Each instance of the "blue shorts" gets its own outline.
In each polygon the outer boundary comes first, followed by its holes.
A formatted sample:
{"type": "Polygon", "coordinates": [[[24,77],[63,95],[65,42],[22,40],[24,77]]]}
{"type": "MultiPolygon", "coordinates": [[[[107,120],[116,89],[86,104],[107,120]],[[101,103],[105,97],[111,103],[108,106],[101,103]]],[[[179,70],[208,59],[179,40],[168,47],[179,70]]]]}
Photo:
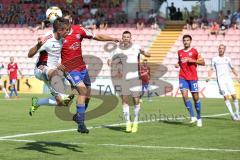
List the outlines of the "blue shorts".
{"type": "Polygon", "coordinates": [[[198,81],[196,80],[191,80],[179,79],[179,84],[181,92],[183,90],[190,90],[192,92],[198,92],[198,81]]]}
{"type": "Polygon", "coordinates": [[[82,71],[71,71],[66,73],[66,77],[69,82],[70,82],[72,86],[76,86],[81,82],[82,82],[87,86],[91,86],[91,83],[89,75],[87,69],[86,69],[82,71]]]}
{"type": "Polygon", "coordinates": [[[10,85],[15,85],[16,83],[16,79],[11,79],[10,81],[10,85]]]}
{"type": "Polygon", "coordinates": [[[149,84],[142,84],[142,91],[148,91],[149,87],[149,84]]]}

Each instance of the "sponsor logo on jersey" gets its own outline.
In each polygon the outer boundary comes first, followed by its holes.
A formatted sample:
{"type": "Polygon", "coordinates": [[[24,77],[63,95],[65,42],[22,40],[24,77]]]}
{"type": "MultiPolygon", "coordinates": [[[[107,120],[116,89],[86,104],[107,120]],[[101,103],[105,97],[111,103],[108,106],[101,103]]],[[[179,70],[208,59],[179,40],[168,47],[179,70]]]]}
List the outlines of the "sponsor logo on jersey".
{"type": "Polygon", "coordinates": [[[80,49],[81,45],[79,42],[76,42],[72,44],[69,48],[73,50],[75,50],[80,49]]]}
{"type": "Polygon", "coordinates": [[[81,35],[80,34],[76,34],[76,38],[79,39],[81,38],[81,35]]]}

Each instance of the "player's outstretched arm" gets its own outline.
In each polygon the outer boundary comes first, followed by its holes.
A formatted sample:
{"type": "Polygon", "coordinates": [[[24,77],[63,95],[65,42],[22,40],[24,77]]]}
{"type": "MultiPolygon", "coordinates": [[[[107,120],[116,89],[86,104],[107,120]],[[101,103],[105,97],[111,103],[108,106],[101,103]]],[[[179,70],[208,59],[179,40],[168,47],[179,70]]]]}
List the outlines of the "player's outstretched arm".
{"type": "Polygon", "coordinates": [[[99,41],[110,41],[119,42],[122,40],[120,39],[111,37],[107,35],[99,34],[98,34],[92,39],[99,41]]]}
{"type": "Polygon", "coordinates": [[[38,51],[41,47],[43,45],[44,41],[42,38],[38,38],[38,43],[29,50],[28,54],[28,58],[32,58],[38,51]]]}
{"type": "Polygon", "coordinates": [[[213,73],[213,69],[211,68],[208,72],[208,79],[207,77],[206,82],[208,82],[210,80],[213,73]]]}
{"type": "Polygon", "coordinates": [[[232,71],[236,78],[239,83],[240,83],[240,78],[236,70],[234,69],[236,68],[232,68],[232,71]]]}

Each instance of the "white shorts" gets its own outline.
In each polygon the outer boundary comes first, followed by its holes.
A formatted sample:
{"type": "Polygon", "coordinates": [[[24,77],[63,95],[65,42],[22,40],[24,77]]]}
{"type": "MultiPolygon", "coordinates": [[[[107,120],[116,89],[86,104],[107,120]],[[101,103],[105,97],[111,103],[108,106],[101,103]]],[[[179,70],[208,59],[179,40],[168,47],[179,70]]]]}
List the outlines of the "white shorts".
{"type": "Polygon", "coordinates": [[[59,95],[60,93],[55,90],[52,86],[48,78],[47,72],[48,73],[50,69],[46,66],[45,66],[44,70],[43,70],[36,68],[34,70],[34,74],[36,78],[44,82],[48,87],[52,95],[55,96],[59,95]]]}
{"type": "Polygon", "coordinates": [[[231,95],[232,95],[236,94],[235,87],[234,89],[234,84],[232,80],[233,79],[227,79],[229,80],[223,79],[218,79],[218,83],[220,94],[224,96],[231,95]]]}

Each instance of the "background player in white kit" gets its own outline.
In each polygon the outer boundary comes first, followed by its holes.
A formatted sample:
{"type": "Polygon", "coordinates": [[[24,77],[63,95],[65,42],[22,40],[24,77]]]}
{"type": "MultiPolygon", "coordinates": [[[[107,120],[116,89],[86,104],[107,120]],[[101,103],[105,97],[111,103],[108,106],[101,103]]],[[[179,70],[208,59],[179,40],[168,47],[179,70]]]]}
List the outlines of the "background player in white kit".
{"type": "Polygon", "coordinates": [[[34,56],[35,54],[39,53],[39,57],[36,64],[36,68],[34,70],[35,77],[44,82],[49,88],[53,96],[46,98],[38,99],[37,97],[33,97],[32,100],[32,106],[29,113],[31,116],[39,106],[44,105],[68,105],[69,102],[73,99],[73,95],[68,95],[60,93],[59,93],[50,85],[50,81],[60,62],[62,43],[62,37],[66,35],[68,32],[69,21],[62,18],[59,18],[54,21],[53,26],[53,31],[52,31],[48,33],[43,37],[38,39],[38,43],[33,47],[29,50],[28,57],[30,58],[34,56]]]}
{"type": "Polygon", "coordinates": [[[239,108],[238,101],[236,97],[236,94],[234,86],[232,77],[231,76],[231,70],[236,77],[236,78],[240,84],[240,77],[239,77],[237,72],[234,68],[229,57],[224,56],[225,50],[226,50],[226,46],[222,44],[218,47],[219,56],[215,57],[212,59],[211,68],[208,73],[208,77],[206,81],[208,82],[210,79],[212,75],[214,68],[216,72],[217,81],[220,92],[220,94],[224,96],[225,103],[230,113],[233,120],[240,120],[239,112],[239,108]],[[233,100],[233,103],[235,107],[235,115],[232,109],[231,102],[230,104],[229,98],[230,94],[233,100]]]}
{"type": "MultiPolygon", "coordinates": [[[[0,90],[2,90],[5,95],[5,98],[9,98],[9,96],[6,90],[6,88],[5,88],[3,83],[1,79],[1,74],[0,77],[0,90]]],[[[4,67],[3,63],[1,66],[0,64],[0,69],[1,71],[4,67]]]]}
{"type": "Polygon", "coordinates": [[[132,87],[133,87],[138,84],[134,84],[139,80],[139,86],[141,86],[140,80],[139,79],[138,66],[140,54],[141,54],[147,57],[150,57],[150,54],[141,49],[140,46],[131,42],[131,33],[128,31],[124,31],[122,35],[122,44],[121,42],[119,46],[113,53],[112,51],[111,59],[107,60],[109,65],[113,62],[114,64],[114,59],[121,59],[116,61],[121,61],[123,68],[123,73],[127,73],[125,74],[127,75],[123,74],[123,84],[121,84],[122,89],[122,93],[120,93],[122,97],[123,112],[125,120],[126,120],[126,132],[137,132],[138,128],[138,117],[140,109],[140,103],[139,98],[141,93],[140,89],[138,93],[129,91],[128,85],[125,83],[130,83],[134,85],[134,86],[130,85],[132,87]],[[134,113],[134,120],[133,125],[131,124],[130,117],[129,104],[128,99],[131,94],[133,101],[133,102],[135,106],[134,113]],[[134,69],[134,73],[131,69],[130,68],[134,69]]]}

